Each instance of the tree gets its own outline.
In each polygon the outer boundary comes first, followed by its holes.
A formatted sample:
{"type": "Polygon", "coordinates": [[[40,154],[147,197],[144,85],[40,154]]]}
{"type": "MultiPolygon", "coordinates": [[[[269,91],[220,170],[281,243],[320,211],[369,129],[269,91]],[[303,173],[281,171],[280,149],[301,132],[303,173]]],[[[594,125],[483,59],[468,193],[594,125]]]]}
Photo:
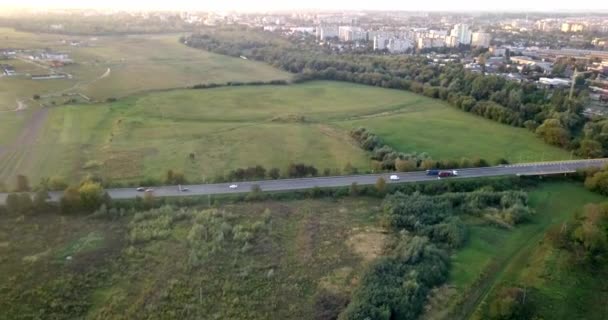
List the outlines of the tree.
{"type": "Polygon", "coordinates": [[[39,189],[35,194],[33,200],[33,204],[34,208],[37,212],[41,212],[47,210],[48,208],[47,200],[50,199],[50,195],[46,189],[39,189]]]}
{"type": "Polygon", "coordinates": [[[174,173],[172,169],[168,169],[165,176],[165,183],[170,184],[172,184],[174,180],[174,173]]]}
{"type": "Polygon", "coordinates": [[[383,177],[379,177],[376,182],[375,185],[376,189],[379,193],[383,193],[385,192],[387,188],[387,184],[385,179],[383,177]]]}
{"type": "Polygon", "coordinates": [[[99,208],[102,204],[106,202],[106,194],[103,188],[100,183],[89,181],[82,184],[78,190],[82,207],[87,210],[93,211],[99,208]]]}
{"type": "Polygon", "coordinates": [[[51,190],[65,190],[68,186],[68,185],[63,177],[57,176],[52,176],[48,181],[48,189],[51,190]]]}
{"type": "Polygon", "coordinates": [[[81,208],[81,200],[78,187],[74,186],[70,186],[65,189],[63,195],[60,199],[60,211],[63,213],[73,213],[78,212],[81,208]]]}
{"type": "Polygon", "coordinates": [[[520,288],[503,288],[489,305],[488,312],[489,319],[504,320],[528,319],[530,311],[529,299],[525,301],[525,291],[520,288]]]}
{"type": "Polygon", "coordinates": [[[15,214],[19,213],[19,199],[18,194],[14,193],[9,193],[11,194],[8,194],[5,202],[6,206],[7,209],[9,213],[15,214]]]}
{"type": "Polygon", "coordinates": [[[18,212],[22,214],[31,214],[33,210],[33,203],[31,197],[29,193],[22,193],[18,195],[18,212]]]}
{"type": "Polygon", "coordinates": [[[150,209],[154,207],[156,201],[155,196],[153,192],[145,192],[144,194],[142,204],[143,202],[143,207],[146,209],[150,209]]]}
{"type": "Polygon", "coordinates": [[[416,170],[417,166],[416,165],[416,161],[409,159],[396,159],[395,162],[395,166],[396,170],[401,172],[412,171],[416,170]]]}
{"type": "Polygon", "coordinates": [[[246,200],[259,200],[262,196],[262,190],[259,184],[252,184],[251,187],[250,191],[246,197],[246,200]]]}
{"type": "Polygon", "coordinates": [[[350,162],[349,162],[345,165],[344,170],[344,174],[352,174],[356,173],[356,169],[354,168],[350,162]]]}
{"type": "Polygon", "coordinates": [[[558,119],[551,118],[544,121],[536,130],[536,134],[542,137],[547,143],[563,147],[567,145],[569,141],[570,137],[569,133],[562,125],[558,119]]]}
{"type": "Polygon", "coordinates": [[[588,176],[585,180],[585,187],[590,190],[604,195],[608,195],[608,171],[599,171],[592,175],[593,176],[588,176]]]}
{"type": "Polygon", "coordinates": [[[577,153],[581,156],[587,158],[595,158],[602,157],[604,153],[601,143],[597,141],[590,139],[583,139],[580,143],[580,148],[579,148],[577,153]]]}
{"type": "Polygon", "coordinates": [[[14,189],[18,192],[25,192],[30,191],[30,188],[28,179],[25,175],[21,175],[21,174],[16,176],[16,189],[14,189]]]}
{"type": "Polygon", "coordinates": [[[271,168],[268,172],[268,176],[272,179],[278,179],[280,176],[280,170],[277,168],[271,168]]]}

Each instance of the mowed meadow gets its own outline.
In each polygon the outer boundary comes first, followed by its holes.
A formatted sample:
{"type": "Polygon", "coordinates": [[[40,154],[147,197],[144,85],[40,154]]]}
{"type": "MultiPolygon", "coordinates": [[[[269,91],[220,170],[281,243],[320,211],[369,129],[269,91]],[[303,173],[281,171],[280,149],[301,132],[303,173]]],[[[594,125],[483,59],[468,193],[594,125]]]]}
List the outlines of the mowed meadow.
{"type": "Polygon", "coordinates": [[[272,86],[244,86],[197,90],[175,90],[136,95],[113,103],[89,105],[74,105],[48,108],[48,117],[35,139],[30,139],[16,150],[0,162],[0,179],[8,180],[16,173],[26,174],[33,179],[58,175],[75,180],[87,174],[96,174],[116,182],[136,182],[148,178],[159,178],[169,169],[181,171],[192,181],[207,181],[236,168],[258,165],[283,170],[292,162],[312,164],[320,170],[329,169],[336,173],[349,163],[363,171],[370,170],[369,156],[349,137],[348,130],[362,126],[376,133],[399,152],[427,152],[434,160],[481,157],[491,161],[504,157],[511,162],[565,159],[571,157],[568,152],[545,144],[527,130],[506,126],[457,110],[440,101],[407,92],[338,82],[317,81],[300,84],[272,86]]]}
{"type": "Polygon", "coordinates": [[[164,89],[181,88],[203,83],[214,83],[289,80],[291,75],[265,64],[206,52],[187,47],[179,43],[179,35],[148,35],[89,37],[27,33],[0,27],[0,48],[25,49],[48,49],[69,54],[74,63],[56,69],[56,72],[64,72],[72,75],[72,79],[46,80],[31,80],[29,74],[44,74],[52,72],[45,66],[20,57],[1,61],[15,67],[16,71],[23,75],[7,77],[0,77],[0,111],[15,109],[17,100],[24,101],[30,106],[62,104],[67,100],[66,94],[79,93],[98,101],[104,101],[109,98],[118,98],[144,91],[164,89]],[[32,99],[33,95],[39,95],[43,98],[37,102],[32,99]],[[71,46],[70,41],[78,41],[81,46],[71,46]]]}

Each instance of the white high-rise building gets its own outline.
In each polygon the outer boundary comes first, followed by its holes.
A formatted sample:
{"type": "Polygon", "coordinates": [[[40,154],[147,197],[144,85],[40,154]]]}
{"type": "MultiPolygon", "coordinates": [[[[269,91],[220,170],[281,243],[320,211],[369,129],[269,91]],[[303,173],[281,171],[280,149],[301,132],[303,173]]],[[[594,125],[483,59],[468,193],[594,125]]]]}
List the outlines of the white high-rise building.
{"type": "Polygon", "coordinates": [[[340,40],[345,42],[350,41],[354,41],[367,40],[367,32],[363,31],[362,28],[358,27],[348,26],[340,26],[338,30],[340,40]]]}
{"type": "Polygon", "coordinates": [[[472,34],[472,38],[471,45],[474,46],[484,48],[489,48],[491,39],[491,35],[489,33],[479,32],[475,32],[473,33],[472,34]]]}
{"type": "Polygon", "coordinates": [[[387,37],[380,35],[376,35],[373,39],[374,43],[373,46],[374,50],[385,50],[388,42],[388,37],[387,37]]]}
{"type": "Polygon", "coordinates": [[[459,45],[459,42],[458,37],[454,36],[446,36],[445,40],[445,44],[447,47],[451,47],[451,48],[460,46],[459,45]]]}
{"type": "Polygon", "coordinates": [[[456,24],[452,30],[451,31],[450,36],[455,37],[458,39],[458,44],[469,45],[471,42],[471,33],[467,24],[456,24]]]}
{"type": "Polygon", "coordinates": [[[317,30],[317,36],[319,40],[326,40],[326,39],[338,37],[339,33],[338,32],[338,27],[336,26],[319,26],[317,30]]]}
{"type": "Polygon", "coordinates": [[[407,39],[399,39],[394,38],[390,39],[387,45],[388,50],[392,53],[402,53],[413,47],[411,42],[407,39]]]}

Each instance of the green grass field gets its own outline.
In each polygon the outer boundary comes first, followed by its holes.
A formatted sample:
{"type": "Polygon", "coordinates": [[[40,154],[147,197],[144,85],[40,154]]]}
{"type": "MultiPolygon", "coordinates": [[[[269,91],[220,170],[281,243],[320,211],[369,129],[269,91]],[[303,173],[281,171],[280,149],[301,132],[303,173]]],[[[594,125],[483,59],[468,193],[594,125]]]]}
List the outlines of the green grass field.
{"type": "MultiPolygon", "coordinates": [[[[369,170],[368,157],[347,134],[349,129],[359,126],[370,128],[401,152],[428,152],[434,159],[442,159],[480,156],[491,161],[503,157],[513,162],[564,159],[570,157],[566,151],[547,145],[526,130],[505,126],[450,108],[441,102],[407,92],[336,82],[319,81],[296,85],[228,87],[202,90],[176,90],[138,95],[110,104],[62,106],[49,109],[49,116],[37,139],[20,148],[20,154],[0,163],[0,179],[9,180],[15,173],[25,173],[34,180],[58,174],[75,180],[91,172],[116,181],[138,181],[146,177],[159,178],[168,169],[183,171],[190,179],[208,181],[218,175],[239,167],[263,165],[267,168],[277,167],[282,170],[291,162],[311,163],[320,169],[342,169],[348,163],[362,170],[369,170]]],[[[4,129],[14,136],[18,125],[4,129]]]]}
{"type": "Polygon", "coordinates": [[[546,160],[566,159],[571,156],[562,149],[546,145],[527,130],[523,128],[516,128],[491,121],[468,113],[462,112],[440,101],[426,99],[420,96],[419,103],[415,103],[399,111],[385,116],[373,117],[351,121],[344,123],[345,127],[356,127],[363,126],[382,137],[388,144],[399,150],[411,150],[427,152],[435,158],[444,159],[458,159],[464,156],[471,158],[478,157],[493,161],[503,157],[511,162],[530,162],[546,160]]]}
{"type": "MultiPolygon", "coordinates": [[[[75,63],[56,70],[73,74],[73,79],[34,81],[25,76],[7,77],[0,78],[0,111],[14,109],[18,100],[26,101],[33,106],[38,105],[30,98],[35,94],[50,97],[44,101],[48,104],[61,101],[61,95],[65,93],[82,93],[93,99],[102,101],[111,97],[122,97],[139,92],[154,90],[186,87],[201,83],[225,83],[231,81],[265,81],[291,78],[289,74],[262,63],[219,55],[187,47],[178,42],[179,35],[158,35],[107,37],[82,37],[24,33],[0,27],[1,47],[24,49],[35,49],[50,48],[56,51],[69,53],[75,63]],[[71,46],[62,40],[80,40],[88,45],[79,47],[71,46]]],[[[13,64],[19,73],[49,73],[45,69],[30,63],[15,59],[5,62],[13,64]]]]}
{"type": "Polygon", "coordinates": [[[134,242],[134,229],[147,223],[133,221],[133,215],[114,221],[94,219],[88,217],[45,215],[23,218],[0,216],[0,307],[9,319],[25,319],[42,312],[44,316],[56,319],[127,319],[140,318],[169,319],[178,317],[185,319],[313,319],[316,311],[315,294],[324,291],[339,296],[348,296],[368,262],[375,258],[383,247],[385,235],[375,228],[378,199],[346,199],[337,201],[323,200],[307,200],[276,202],[271,201],[220,206],[223,230],[232,229],[225,232],[225,239],[213,240],[222,245],[201,266],[191,263],[189,239],[195,218],[178,219],[165,229],[169,233],[156,239],[134,242]],[[234,237],[244,229],[251,233],[246,250],[234,237]]]}
{"type": "Polygon", "coordinates": [[[596,311],[603,312],[601,308],[592,308],[594,299],[584,300],[583,295],[592,295],[593,282],[589,276],[579,272],[569,272],[565,269],[560,271],[553,260],[558,259],[564,265],[565,256],[559,257],[558,251],[547,254],[546,246],[543,242],[544,235],[550,228],[568,220],[587,203],[604,202],[606,198],[585,190],[582,186],[571,183],[548,183],[530,191],[530,202],[537,212],[533,220],[512,230],[506,230],[488,226],[474,219],[468,220],[470,227],[470,235],[466,246],[453,255],[453,264],[449,283],[455,287],[452,304],[463,300],[465,310],[451,316],[456,319],[467,319],[471,316],[475,319],[480,319],[481,306],[501,283],[530,288],[531,293],[538,289],[539,313],[546,319],[602,319],[592,315],[596,311]],[[559,299],[572,299],[569,303],[559,299]],[[587,309],[589,313],[580,312],[587,309]]]}

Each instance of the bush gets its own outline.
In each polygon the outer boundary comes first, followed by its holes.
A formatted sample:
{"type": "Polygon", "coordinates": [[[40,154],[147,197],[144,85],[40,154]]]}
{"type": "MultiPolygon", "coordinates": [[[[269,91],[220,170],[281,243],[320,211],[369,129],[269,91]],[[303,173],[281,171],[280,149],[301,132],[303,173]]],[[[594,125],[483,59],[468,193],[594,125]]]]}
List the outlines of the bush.
{"type": "Polygon", "coordinates": [[[314,320],[331,320],[338,319],[338,316],[347,305],[349,301],[348,297],[344,295],[333,293],[326,290],[322,290],[315,295],[314,300],[314,320]]]}
{"type": "Polygon", "coordinates": [[[498,294],[490,303],[488,309],[488,315],[489,319],[502,320],[529,319],[532,307],[530,304],[530,299],[525,300],[525,292],[522,288],[508,287],[500,290],[498,294]]]}
{"type": "Polygon", "coordinates": [[[257,184],[253,184],[249,193],[247,194],[246,199],[248,201],[258,200],[262,199],[263,196],[261,187],[257,184]]]}
{"type": "Polygon", "coordinates": [[[25,176],[20,174],[16,176],[16,186],[15,191],[18,192],[25,192],[30,191],[30,187],[28,178],[25,176]]]}

